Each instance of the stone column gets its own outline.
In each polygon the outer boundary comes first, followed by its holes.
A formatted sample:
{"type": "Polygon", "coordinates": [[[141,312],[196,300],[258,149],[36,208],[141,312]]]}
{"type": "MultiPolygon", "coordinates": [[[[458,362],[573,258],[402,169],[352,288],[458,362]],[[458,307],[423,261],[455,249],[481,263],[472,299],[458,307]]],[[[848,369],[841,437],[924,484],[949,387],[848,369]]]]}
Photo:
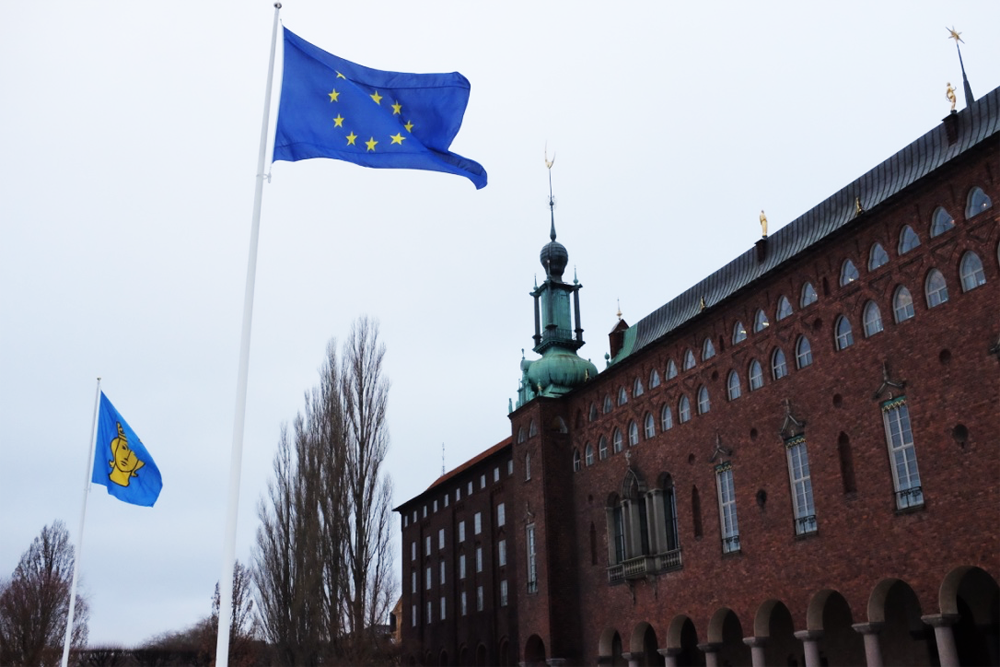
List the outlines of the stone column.
{"type": "Polygon", "coordinates": [[[664,657],[665,667],[677,667],[677,656],[681,653],[682,649],[678,648],[668,648],[664,649],[658,649],[659,654],[664,657]]]}
{"type": "Polygon", "coordinates": [[[767,641],[768,637],[748,637],[743,639],[744,643],[751,648],[752,667],[766,667],[766,663],[764,651],[764,647],[767,641]]]}
{"type": "Polygon", "coordinates": [[[884,624],[881,622],[869,623],[852,624],[853,629],[863,635],[867,667],[882,667],[883,663],[881,654],[880,643],[878,635],[884,624]]]}
{"type": "Polygon", "coordinates": [[[642,657],[642,653],[622,653],[623,658],[628,661],[628,667],[639,667],[639,662],[642,657]]]}
{"type": "Polygon", "coordinates": [[[934,615],[922,616],[921,620],[934,628],[936,643],[941,667],[957,667],[959,663],[952,626],[959,620],[960,616],[956,614],[934,615]]]}
{"type": "Polygon", "coordinates": [[[804,631],[794,632],[794,636],[803,642],[805,657],[805,667],[821,667],[819,647],[819,641],[822,637],[823,633],[818,629],[813,631],[804,631]]]}
{"type": "Polygon", "coordinates": [[[722,646],[722,643],[704,643],[697,645],[697,648],[703,652],[705,656],[706,667],[718,667],[718,653],[722,646]]]}

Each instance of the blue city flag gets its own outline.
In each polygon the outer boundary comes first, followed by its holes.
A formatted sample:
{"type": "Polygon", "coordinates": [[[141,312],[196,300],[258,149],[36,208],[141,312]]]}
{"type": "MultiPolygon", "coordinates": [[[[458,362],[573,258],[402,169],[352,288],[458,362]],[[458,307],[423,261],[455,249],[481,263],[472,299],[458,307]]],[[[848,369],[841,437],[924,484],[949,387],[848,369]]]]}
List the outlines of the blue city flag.
{"type": "Polygon", "coordinates": [[[382,71],[361,66],[328,53],[284,29],[284,66],[273,159],[291,161],[321,157],[343,160],[371,168],[404,168],[437,171],[468,177],[479,189],[487,185],[487,174],[481,165],[448,150],[461,125],[470,94],[468,79],[456,72],[445,74],[417,74],[382,71]]]}
{"type": "Polygon", "coordinates": [[[154,506],[162,488],[162,479],[159,470],[146,448],[102,391],[97,426],[96,449],[92,479],[93,483],[106,486],[109,494],[125,502],[143,506],[154,506]]]}

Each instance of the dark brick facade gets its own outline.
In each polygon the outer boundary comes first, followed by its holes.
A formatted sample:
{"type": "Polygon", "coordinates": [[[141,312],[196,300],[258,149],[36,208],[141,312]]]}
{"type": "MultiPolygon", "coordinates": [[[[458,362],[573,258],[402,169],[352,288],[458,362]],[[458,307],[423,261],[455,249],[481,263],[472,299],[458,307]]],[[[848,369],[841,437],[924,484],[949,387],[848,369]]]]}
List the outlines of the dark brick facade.
{"type": "MultiPolygon", "coordinates": [[[[427,492],[403,504],[403,654],[419,664],[509,664],[564,660],[569,664],[860,664],[876,653],[888,664],[935,664],[953,654],[964,664],[1000,663],[997,628],[1000,552],[1000,151],[994,134],[793,255],[789,260],[635,351],[615,358],[613,365],[563,398],[536,398],[510,414],[513,437],[434,483],[427,492]],[[465,584],[455,577],[457,521],[482,511],[487,562],[476,581],[488,589],[484,612],[459,616],[456,597],[465,584]],[[898,415],[898,399],[904,396],[920,489],[897,498],[886,423],[898,415]],[[804,439],[815,521],[797,535],[788,449],[804,439]],[[731,468],[739,545],[724,554],[718,478],[720,463],[731,468]],[[673,481],[678,542],[666,567],[664,530],[666,479],[673,481]],[[614,509],[637,492],[624,521],[634,521],[624,558],[614,550],[614,509]],[[978,255],[986,283],[965,291],[959,272],[968,251],[978,255]],[[948,301],[929,308],[925,284],[934,268],[946,279],[948,301]],[[530,523],[536,539],[537,589],[528,587],[525,535],[530,523]],[[913,317],[897,323],[892,305],[899,285],[912,294],[913,317]],[[436,582],[441,558],[450,572],[445,585],[426,591],[423,574],[431,561],[436,582]],[[968,195],[977,186],[991,199],[993,207],[967,216],[968,195]],[[931,221],[938,206],[952,214],[954,227],[932,238],[931,221]],[[866,336],[863,314],[870,301],[880,310],[882,330],[866,336]],[[901,254],[898,246],[904,224],[916,231],[921,245],[901,254]],[[852,328],[852,345],[838,350],[837,322],[843,316],[852,328]],[[812,362],[799,369],[795,347],[801,335],[810,342],[812,362]],[[762,366],[763,386],[751,391],[748,373],[754,359],[762,366]],[[884,266],[867,268],[875,242],[889,255],[884,266]],[[788,374],[775,380],[772,370],[775,351],[782,350],[788,374]],[[726,384],[732,370],[740,380],[741,395],[729,401],[726,384]],[[801,291],[807,281],[817,290],[816,302],[801,307],[801,291]],[[506,539],[507,567],[496,565],[496,540],[506,539]],[[678,407],[683,395],[691,402],[691,420],[681,423],[678,407]],[[858,277],[841,286],[842,266],[850,259],[858,277]],[[440,595],[451,600],[446,622],[437,622],[440,595]],[[765,311],[770,325],[754,333],[757,309],[765,311]],[[506,526],[495,527],[497,503],[506,504],[506,526]],[[499,580],[509,585],[509,604],[499,606],[499,580]],[[711,407],[700,415],[698,391],[705,387],[711,407]],[[411,595],[411,566],[419,563],[417,594],[411,595]],[[746,325],[747,339],[733,343],[737,321],[746,325]],[[779,320],[779,300],[785,296],[793,311],[779,320]],[[663,430],[663,406],[671,407],[672,428],[663,430]],[[436,498],[442,506],[422,518],[422,508],[436,498]],[[433,601],[434,622],[424,623],[427,598],[433,601]],[[612,450],[615,428],[622,432],[622,452],[612,450]],[[687,349],[695,355],[695,367],[682,371],[687,349]],[[438,529],[448,532],[446,549],[438,551],[438,529]],[[638,443],[629,445],[629,423],[636,422],[638,443]],[[609,456],[602,460],[597,443],[605,437],[609,456]],[[653,417],[654,434],[646,438],[646,414],[653,417]],[[426,535],[432,535],[432,556],[423,554],[426,535]],[[415,627],[409,614],[414,604],[420,614],[415,627]],[[680,373],[667,380],[670,359],[680,373]],[[703,360],[706,339],[715,355],[703,360]],[[654,369],[661,384],[650,386],[654,369]]],[[[616,326],[611,348],[622,348],[623,330],[616,326]]],[[[759,257],[766,258],[771,238],[758,243],[759,257]]]]}

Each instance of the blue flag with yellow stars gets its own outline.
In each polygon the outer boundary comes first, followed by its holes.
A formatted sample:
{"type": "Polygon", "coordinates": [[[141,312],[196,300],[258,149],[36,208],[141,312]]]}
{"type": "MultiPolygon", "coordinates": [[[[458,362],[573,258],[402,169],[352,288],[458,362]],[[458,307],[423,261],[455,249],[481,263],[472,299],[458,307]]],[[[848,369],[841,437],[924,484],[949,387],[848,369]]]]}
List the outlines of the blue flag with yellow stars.
{"type": "Polygon", "coordinates": [[[382,71],[361,66],[328,53],[284,29],[284,70],[274,146],[273,160],[293,161],[321,157],[343,160],[371,168],[404,168],[437,171],[468,177],[479,189],[487,185],[487,174],[481,165],[447,150],[461,126],[470,93],[470,84],[462,74],[417,74],[382,71]]]}
{"type": "Polygon", "coordinates": [[[109,494],[125,502],[143,506],[154,506],[162,488],[162,479],[159,470],[143,444],[105,395],[101,392],[97,429],[96,446],[92,482],[106,486],[109,494]]]}

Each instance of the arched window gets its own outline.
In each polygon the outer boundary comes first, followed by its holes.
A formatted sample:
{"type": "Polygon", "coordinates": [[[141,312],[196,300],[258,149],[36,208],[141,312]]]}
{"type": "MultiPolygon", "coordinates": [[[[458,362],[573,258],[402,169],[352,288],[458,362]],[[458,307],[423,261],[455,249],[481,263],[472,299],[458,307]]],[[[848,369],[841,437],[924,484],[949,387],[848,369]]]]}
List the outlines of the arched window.
{"type": "Polygon", "coordinates": [[[670,359],[667,364],[666,371],[666,379],[669,380],[677,377],[678,373],[677,367],[674,361],[670,359]]]}
{"type": "Polygon", "coordinates": [[[900,233],[900,239],[898,247],[898,254],[901,255],[906,253],[914,249],[920,245],[919,237],[909,225],[904,225],[900,233]]]}
{"type": "Polygon", "coordinates": [[[623,387],[619,387],[618,393],[617,404],[620,406],[625,405],[628,401],[627,390],[623,387]]]}
{"type": "Polygon", "coordinates": [[[634,446],[638,444],[639,440],[639,434],[638,427],[635,421],[630,421],[628,425],[628,438],[630,446],[634,446]]]}
{"type": "Polygon", "coordinates": [[[859,277],[859,273],[852,260],[848,259],[843,262],[841,269],[839,283],[842,287],[856,281],[859,277]]]}
{"type": "Polygon", "coordinates": [[[588,415],[588,419],[591,423],[596,420],[598,415],[596,404],[592,403],[591,402],[588,415]]]}
{"type": "Polygon", "coordinates": [[[644,392],[644,390],[641,378],[636,377],[634,381],[633,386],[633,396],[636,397],[642,395],[644,392]]]}
{"type": "Polygon", "coordinates": [[[691,413],[690,402],[687,396],[685,395],[680,397],[678,410],[680,423],[685,423],[691,419],[691,413]]]}
{"type": "Polygon", "coordinates": [[[888,254],[880,243],[875,243],[871,248],[869,255],[868,270],[871,271],[876,269],[888,263],[889,259],[888,254]]]}
{"type": "Polygon", "coordinates": [[[818,298],[817,292],[811,282],[806,282],[802,288],[800,302],[800,307],[804,307],[816,302],[818,298]]]}
{"type": "Polygon", "coordinates": [[[644,418],[644,435],[647,440],[652,439],[655,435],[655,419],[651,413],[647,412],[644,418]]]}
{"type": "Polygon", "coordinates": [[[698,401],[698,414],[707,414],[710,410],[710,400],[707,388],[703,384],[699,389],[697,393],[698,401]]]}
{"type": "Polygon", "coordinates": [[[960,263],[960,275],[963,292],[967,292],[986,283],[986,279],[982,262],[976,253],[969,251],[964,254],[960,263]]]}
{"type": "Polygon", "coordinates": [[[877,305],[874,301],[868,301],[864,309],[863,316],[863,325],[865,337],[870,337],[878,333],[883,331],[883,326],[879,309],[877,305]]]}
{"type": "Polygon", "coordinates": [[[733,335],[733,345],[743,341],[747,339],[747,332],[745,327],[742,321],[737,321],[734,326],[733,335]]]}
{"type": "Polygon", "coordinates": [[[518,429],[517,440],[518,444],[525,442],[526,438],[526,432],[523,426],[518,429]]]}
{"type": "Polygon", "coordinates": [[[594,464],[594,454],[593,445],[588,442],[585,448],[585,463],[588,467],[594,464]]]}
{"type": "Polygon", "coordinates": [[[925,292],[928,308],[933,308],[948,301],[948,295],[946,283],[943,275],[938,269],[932,269],[928,274],[925,284],[925,292]]]}
{"type": "Polygon", "coordinates": [[[728,375],[727,382],[727,391],[728,399],[732,401],[741,396],[741,388],[739,376],[735,370],[731,370],[728,375]]]}
{"type": "Polygon", "coordinates": [[[913,318],[915,314],[912,297],[908,289],[901,285],[896,288],[893,299],[894,318],[897,323],[913,318]]]}
{"type": "Polygon", "coordinates": [[[783,294],[778,301],[776,316],[776,320],[780,321],[792,315],[792,307],[788,299],[783,294]]]}
{"type": "Polygon", "coordinates": [[[529,423],[529,427],[528,438],[533,437],[537,435],[537,428],[533,419],[529,423]]]}
{"type": "Polygon", "coordinates": [[[666,431],[671,429],[673,425],[672,412],[671,407],[665,404],[661,410],[661,431],[666,431]]]}
{"type": "Polygon", "coordinates": [[[935,210],[932,216],[932,220],[930,236],[933,238],[953,228],[954,226],[954,219],[944,208],[939,206],[935,210]]]}
{"type": "Polygon", "coordinates": [[[683,370],[687,371],[687,370],[693,369],[696,363],[694,354],[692,350],[689,349],[684,353],[683,370]]]}
{"type": "Polygon", "coordinates": [[[800,335],[796,344],[796,366],[800,369],[804,368],[812,364],[813,360],[810,343],[807,337],[803,335],[800,335]]]}
{"type": "Polygon", "coordinates": [[[653,369],[650,375],[650,381],[649,381],[651,389],[659,386],[661,381],[660,380],[660,376],[657,370],[653,369]]]}
{"type": "Polygon", "coordinates": [[[852,328],[848,319],[841,314],[837,319],[835,325],[835,335],[836,349],[843,350],[853,345],[853,337],[852,328]]]}
{"type": "Polygon", "coordinates": [[[754,333],[760,332],[764,330],[769,326],[769,322],[765,312],[759,308],[755,316],[754,327],[754,333]]]}
{"type": "Polygon", "coordinates": [[[970,191],[967,200],[967,204],[965,214],[966,218],[971,218],[992,207],[992,203],[990,199],[979,186],[975,186],[970,191]]]}
{"type": "Polygon", "coordinates": [[[616,427],[613,432],[612,442],[613,444],[613,453],[620,453],[622,450],[623,440],[621,431],[616,427]]]}
{"type": "Polygon", "coordinates": [[[702,350],[702,360],[704,361],[709,359],[715,356],[715,350],[711,338],[706,338],[703,343],[702,350]]]}
{"type": "Polygon", "coordinates": [[[579,450],[574,448],[572,457],[573,471],[578,473],[581,469],[581,458],[579,450]]]}
{"type": "Polygon", "coordinates": [[[610,395],[605,395],[603,403],[603,411],[606,415],[611,412],[613,408],[613,404],[610,395]]]}
{"type": "Polygon", "coordinates": [[[784,354],[781,348],[777,348],[773,351],[771,360],[772,370],[772,377],[776,380],[783,378],[788,374],[786,359],[784,354]]]}
{"type": "Polygon", "coordinates": [[[673,480],[669,474],[663,474],[660,480],[660,490],[662,495],[664,524],[663,533],[658,536],[659,552],[672,552],[679,549],[679,536],[678,532],[676,498],[673,480]]]}
{"type": "Polygon", "coordinates": [[[598,448],[599,460],[605,460],[608,456],[608,452],[607,441],[606,437],[602,435],[599,439],[598,448]]]}
{"type": "Polygon", "coordinates": [[[753,360],[750,364],[748,377],[750,390],[753,391],[762,387],[764,383],[763,378],[762,368],[760,364],[757,360],[753,360]]]}

